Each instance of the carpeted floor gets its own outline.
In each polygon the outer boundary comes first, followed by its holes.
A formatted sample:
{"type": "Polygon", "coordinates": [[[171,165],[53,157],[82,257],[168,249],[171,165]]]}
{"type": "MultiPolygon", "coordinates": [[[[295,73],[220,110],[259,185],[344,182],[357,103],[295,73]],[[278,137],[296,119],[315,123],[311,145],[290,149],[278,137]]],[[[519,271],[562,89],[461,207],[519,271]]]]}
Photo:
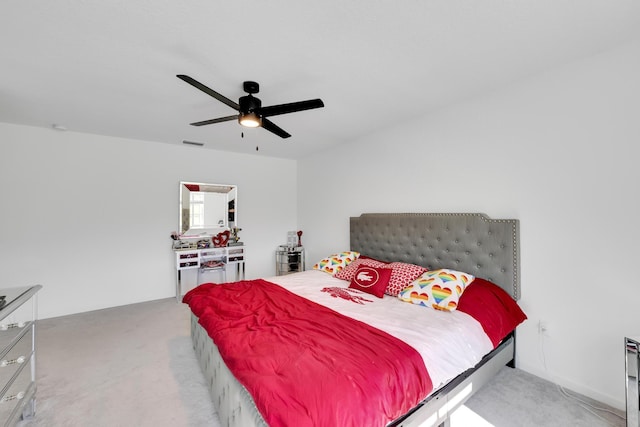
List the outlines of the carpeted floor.
{"type": "Polygon", "coordinates": [[[518,369],[504,367],[495,378],[470,399],[453,415],[452,426],[459,427],[471,426],[476,427],[488,426],[503,427],[531,427],[540,426],[557,427],[582,426],[586,427],[605,426],[625,427],[624,413],[570,391],[564,390],[552,383],[518,369]],[[613,411],[613,413],[592,408],[585,403],[613,411]]]}
{"type": "MultiPolygon", "coordinates": [[[[43,320],[39,321],[37,334],[38,356],[37,364],[38,400],[36,418],[19,423],[21,427],[51,426],[78,427],[219,426],[206,386],[191,345],[188,308],[172,299],[156,301],[43,320]]],[[[509,427],[548,426],[625,426],[624,419],[606,412],[586,409],[574,400],[565,397],[557,386],[520,370],[504,368],[499,375],[467,402],[452,418],[453,427],[479,426],[509,427]]]]}

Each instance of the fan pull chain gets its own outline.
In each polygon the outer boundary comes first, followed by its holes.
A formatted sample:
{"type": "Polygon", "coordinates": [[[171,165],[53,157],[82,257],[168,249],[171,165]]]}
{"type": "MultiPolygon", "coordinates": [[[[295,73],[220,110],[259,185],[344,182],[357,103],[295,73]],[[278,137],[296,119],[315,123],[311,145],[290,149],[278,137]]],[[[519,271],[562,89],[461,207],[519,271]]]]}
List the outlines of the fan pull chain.
{"type": "MultiPolygon", "coordinates": [[[[241,138],[244,138],[244,132],[241,132],[241,138]]],[[[259,147],[260,146],[256,145],[256,151],[259,151],[259,147]]]]}

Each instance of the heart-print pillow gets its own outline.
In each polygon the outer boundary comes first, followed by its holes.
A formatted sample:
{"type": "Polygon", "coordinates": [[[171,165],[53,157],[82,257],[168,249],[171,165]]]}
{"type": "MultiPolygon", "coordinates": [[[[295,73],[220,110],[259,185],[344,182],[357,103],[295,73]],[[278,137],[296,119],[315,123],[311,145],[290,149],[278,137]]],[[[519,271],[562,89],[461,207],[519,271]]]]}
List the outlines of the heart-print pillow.
{"type": "Polygon", "coordinates": [[[403,301],[428,307],[438,310],[447,311],[453,311],[457,309],[459,299],[465,289],[476,277],[467,273],[446,269],[440,269],[426,272],[419,277],[409,286],[405,288],[398,294],[398,298],[403,301]]]}
{"type": "Polygon", "coordinates": [[[360,252],[350,251],[344,251],[339,253],[333,254],[317,262],[313,267],[313,269],[323,271],[329,274],[334,275],[344,269],[348,265],[355,260],[360,256],[360,252]]]}

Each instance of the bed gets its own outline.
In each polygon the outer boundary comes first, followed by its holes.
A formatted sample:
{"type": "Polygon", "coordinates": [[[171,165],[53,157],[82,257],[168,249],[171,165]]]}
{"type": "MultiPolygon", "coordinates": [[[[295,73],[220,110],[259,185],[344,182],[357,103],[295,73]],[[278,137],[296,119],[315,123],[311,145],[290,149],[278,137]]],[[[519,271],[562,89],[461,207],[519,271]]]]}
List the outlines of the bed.
{"type": "MultiPolygon", "coordinates": [[[[252,355],[253,349],[261,349],[254,332],[228,345],[222,338],[240,336],[232,327],[238,323],[237,317],[222,325],[218,312],[226,311],[236,316],[236,306],[226,303],[237,298],[238,306],[247,303],[239,295],[243,292],[256,292],[250,297],[257,302],[266,291],[298,298],[294,305],[319,322],[327,322],[327,329],[355,331],[362,323],[366,330],[358,330],[357,335],[377,344],[377,339],[390,340],[391,345],[409,343],[408,348],[399,347],[402,353],[388,353],[405,364],[414,359],[427,360],[440,350],[440,345],[426,345],[423,341],[436,342],[434,338],[423,340],[412,331],[399,338],[393,334],[406,328],[395,326],[396,319],[404,315],[415,319],[427,312],[429,326],[441,322],[461,322],[445,327],[451,330],[469,327],[475,335],[478,329],[483,336],[459,338],[465,351],[456,350],[442,356],[445,360],[455,353],[461,355],[462,361],[451,367],[427,367],[424,374],[418,369],[419,361],[406,370],[421,378],[419,387],[410,382],[392,383],[376,406],[388,418],[351,419],[349,414],[377,413],[356,401],[357,409],[343,404],[345,393],[341,392],[333,412],[341,412],[339,421],[327,421],[325,425],[375,425],[408,426],[447,424],[450,415],[505,365],[515,366],[515,325],[527,318],[521,311],[517,321],[507,328],[500,322],[494,322],[501,334],[486,326],[477,304],[463,313],[463,307],[483,282],[498,287],[514,305],[520,294],[519,253],[519,222],[514,219],[493,219],[478,213],[413,213],[409,214],[364,214],[350,219],[350,254],[358,253],[357,271],[345,265],[340,274],[327,274],[320,261],[309,271],[257,281],[245,281],[227,285],[202,284],[184,297],[192,308],[191,331],[194,348],[210,389],[222,426],[258,426],[292,424],[276,412],[285,412],[275,403],[264,403],[264,392],[247,382],[246,365],[239,370],[238,363],[265,363],[262,354],[252,355]],[[453,309],[435,310],[407,300],[412,293],[403,291],[408,303],[387,295],[382,298],[350,288],[357,274],[367,268],[375,274],[384,273],[388,268],[375,262],[422,267],[424,272],[409,281],[414,282],[434,272],[465,273],[475,279],[453,304],[453,309]],[[334,327],[327,311],[337,311],[351,322],[348,327],[334,327]],[[218,293],[207,300],[221,305],[211,309],[201,300],[194,304],[194,295],[211,291],[218,293]],[[404,405],[401,413],[387,411],[386,402],[396,399],[404,405]],[[382,311],[393,315],[388,322],[374,318],[382,311]],[[348,270],[352,273],[350,282],[343,280],[345,275],[348,270]],[[213,312],[217,312],[215,320],[208,321],[213,312]],[[478,343],[477,348],[470,348],[475,339],[478,343]],[[395,389],[402,390],[398,396],[393,395],[395,389]],[[238,352],[234,359],[229,352],[238,352]]],[[[299,381],[291,396],[278,396],[280,400],[298,401],[298,395],[312,394],[318,379],[309,385],[304,377],[299,381]]],[[[274,370],[279,370],[278,378],[286,375],[281,366],[274,364],[274,370]]],[[[332,396],[321,399],[320,406],[329,405],[332,396]]],[[[323,425],[317,419],[299,425],[323,425]]],[[[342,377],[328,372],[325,378],[342,377]]],[[[307,338],[305,333],[297,337],[301,341],[307,338]]],[[[264,294],[265,301],[276,297],[264,294]]],[[[273,382],[270,375],[263,382],[273,382]]],[[[250,308],[257,311],[261,303],[250,308]]],[[[252,319],[244,313],[242,319],[252,319]]]]}

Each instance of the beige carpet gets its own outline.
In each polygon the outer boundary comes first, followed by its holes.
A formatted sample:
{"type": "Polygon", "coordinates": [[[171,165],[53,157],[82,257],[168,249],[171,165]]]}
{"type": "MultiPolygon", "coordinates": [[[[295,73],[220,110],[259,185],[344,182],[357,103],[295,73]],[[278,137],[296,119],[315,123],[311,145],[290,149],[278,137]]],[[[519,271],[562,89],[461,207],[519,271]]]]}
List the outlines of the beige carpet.
{"type": "MultiPolygon", "coordinates": [[[[20,427],[51,426],[77,427],[219,426],[207,389],[192,348],[189,333],[189,310],[173,298],[39,321],[37,338],[38,352],[37,368],[38,396],[37,411],[34,419],[19,423],[20,427]]],[[[504,368],[497,377],[474,396],[454,415],[451,425],[456,427],[597,426],[625,426],[624,419],[606,412],[587,410],[576,401],[563,396],[557,386],[520,370],[504,368]]]]}
{"type": "Polygon", "coordinates": [[[162,300],[39,321],[37,333],[37,405],[35,419],[21,426],[115,427],[120,426],[218,426],[207,388],[194,355],[189,334],[189,308],[173,299],[162,300]]]}

